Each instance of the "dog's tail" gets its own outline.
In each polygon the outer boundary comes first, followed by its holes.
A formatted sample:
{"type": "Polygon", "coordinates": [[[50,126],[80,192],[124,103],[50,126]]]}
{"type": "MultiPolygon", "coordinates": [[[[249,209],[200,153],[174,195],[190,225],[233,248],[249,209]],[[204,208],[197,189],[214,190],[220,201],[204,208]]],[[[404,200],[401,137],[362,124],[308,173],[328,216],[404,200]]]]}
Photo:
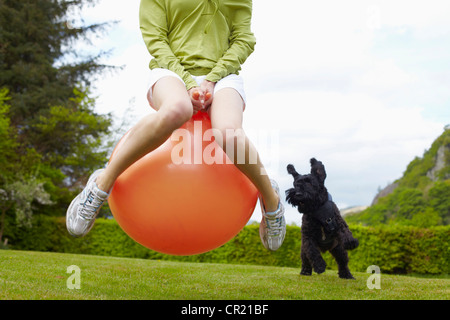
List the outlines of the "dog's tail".
{"type": "Polygon", "coordinates": [[[292,175],[294,178],[298,176],[299,174],[296,170],[294,166],[292,164],[288,164],[287,169],[288,173],[292,175]]]}

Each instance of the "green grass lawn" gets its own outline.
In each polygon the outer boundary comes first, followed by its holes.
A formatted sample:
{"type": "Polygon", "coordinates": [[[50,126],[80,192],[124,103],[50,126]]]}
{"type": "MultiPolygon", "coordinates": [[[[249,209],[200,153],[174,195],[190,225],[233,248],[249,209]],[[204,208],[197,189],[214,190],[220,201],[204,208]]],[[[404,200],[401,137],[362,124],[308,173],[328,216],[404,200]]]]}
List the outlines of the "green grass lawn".
{"type": "Polygon", "coordinates": [[[360,299],[450,299],[450,278],[423,278],[381,274],[381,289],[368,289],[367,280],[370,274],[353,272],[356,280],[347,280],[339,279],[336,271],[331,270],[320,275],[314,274],[310,277],[300,276],[298,268],[268,267],[264,266],[199,263],[188,263],[56,253],[0,250],[0,299],[27,300],[47,299],[80,300],[118,299],[133,300],[152,299],[175,300],[248,300],[264,300],[339,299],[343,300],[360,299]],[[80,289],[68,289],[67,284],[76,274],[67,272],[67,268],[73,264],[79,267],[80,289]]]}

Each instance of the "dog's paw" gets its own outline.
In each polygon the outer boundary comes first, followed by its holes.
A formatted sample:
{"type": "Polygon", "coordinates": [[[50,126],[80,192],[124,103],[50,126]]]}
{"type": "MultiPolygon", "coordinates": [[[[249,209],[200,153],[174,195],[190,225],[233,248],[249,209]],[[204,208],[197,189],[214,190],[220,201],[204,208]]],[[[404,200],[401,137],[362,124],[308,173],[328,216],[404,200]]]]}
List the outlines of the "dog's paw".
{"type": "Polygon", "coordinates": [[[359,246],[359,242],[358,239],[354,238],[350,239],[347,240],[349,241],[345,241],[344,244],[344,249],[348,250],[352,250],[358,247],[359,246]]]}
{"type": "Polygon", "coordinates": [[[302,268],[300,274],[300,275],[311,276],[312,274],[312,269],[310,268],[302,268]]]}
{"type": "Polygon", "coordinates": [[[325,273],[326,267],[326,263],[323,261],[314,265],[314,271],[319,274],[323,273],[324,271],[325,273]]]}
{"type": "Polygon", "coordinates": [[[352,274],[348,271],[349,272],[339,272],[339,278],[344,279],[348,279],[355,280],[355,279],[352,274]]]}

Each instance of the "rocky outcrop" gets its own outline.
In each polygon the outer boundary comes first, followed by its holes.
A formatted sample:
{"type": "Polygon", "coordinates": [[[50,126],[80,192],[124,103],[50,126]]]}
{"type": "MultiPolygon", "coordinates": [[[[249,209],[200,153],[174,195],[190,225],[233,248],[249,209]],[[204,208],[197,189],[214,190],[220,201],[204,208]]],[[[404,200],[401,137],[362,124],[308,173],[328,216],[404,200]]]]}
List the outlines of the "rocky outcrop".
{"type": "Polygon", "coordinates": [[[390,184],[380,191],[378,193],[374,198],[371,204],[371,206],[375,205],[378,201],[379,199],[388,195],[392,193],[398,185],[398,182],[395,182],[390,184]]]}
{"type": "MultiPolygon", "coordinates": [[[[434,167],[430,170],[427,173],[427,177],[431,179],[433,181],[437,181],[439,177],[438,175],[441,170],[446,166],[448,165],[449,159],[446,160],[446,154],[449,155],[450,153],[450,145],[443,145],[438,149],[437,153],[434,167]]],[[[450,174],[448,174],[442,178],[444,178],[444,180],[450,178],[450,174]]]]}

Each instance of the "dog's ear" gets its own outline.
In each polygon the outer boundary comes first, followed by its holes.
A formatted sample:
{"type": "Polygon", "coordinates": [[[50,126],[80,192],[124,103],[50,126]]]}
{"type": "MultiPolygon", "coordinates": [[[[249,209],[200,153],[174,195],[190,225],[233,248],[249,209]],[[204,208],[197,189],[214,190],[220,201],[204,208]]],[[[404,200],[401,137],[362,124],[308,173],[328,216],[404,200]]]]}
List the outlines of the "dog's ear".
{"type": "Polygon", "coordinates": [[[310,160],[311,166],[311,174],[317,177],[322,184],[323,184],[326,178],[326,173],[325,168],[321,161],[316,160],[315,158],[311,158],[310,160]]]}
{"type": "Polygon", "coordinates": [[[287,169],[288,173],[292,175],[295,179],[298,175],[299,177],[299,173],[295,170],[295,168],[292,164],[288,164],[287,169]]]}

